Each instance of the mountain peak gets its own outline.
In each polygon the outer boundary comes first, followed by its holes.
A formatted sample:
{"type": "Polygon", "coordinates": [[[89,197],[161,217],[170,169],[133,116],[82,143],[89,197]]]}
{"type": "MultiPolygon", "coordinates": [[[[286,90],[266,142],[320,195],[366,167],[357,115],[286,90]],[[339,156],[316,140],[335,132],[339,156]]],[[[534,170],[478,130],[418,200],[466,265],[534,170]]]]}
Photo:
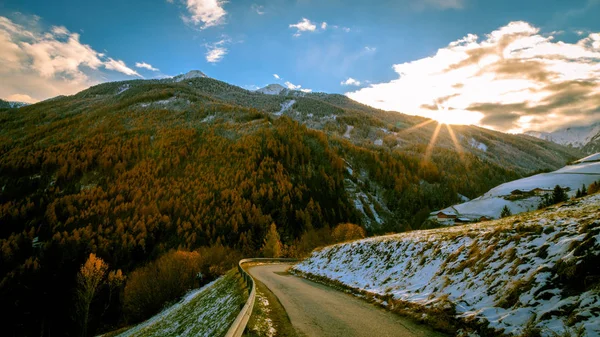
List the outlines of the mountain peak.
{"type": "Polygon", "coordinates": [[[190,79],[197,78],[207,78],[208,76],[201,71],[197,70],[192,70],[184,74],[178,75],[174,77],[173,78],[175,82],[179,82],[190,79]]]}
{"type": "Polygon", "coordinates": [[[276,95],[280,94],[282,91],[286,90],[286,88],[279,84],[270,84],[260,89],[256,90],[256,92],[263,93],[263,94],[276,95]]]}

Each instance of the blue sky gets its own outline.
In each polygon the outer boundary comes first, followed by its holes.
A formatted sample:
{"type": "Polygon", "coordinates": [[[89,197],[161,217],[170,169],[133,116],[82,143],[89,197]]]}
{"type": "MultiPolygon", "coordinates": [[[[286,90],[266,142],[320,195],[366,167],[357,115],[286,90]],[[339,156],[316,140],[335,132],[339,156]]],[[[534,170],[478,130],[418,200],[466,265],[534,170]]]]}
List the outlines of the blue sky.
{"type": "MultiPolygon", "coordinates": [[[[600,0],[565,1],[561,0],[528,1],[426,0],[366,1],[320,0],[230,1],[206,0],[106,1],[98,2],[65,0],[41,1],[3,0],[0,4],[0,17],[4,18],[5,40],[26,52],[27,56],[4,55],[20,62],[21,68],[32,67],[38,71],[26,73],[27,81],[8,88],[0,86],[0,97],[37,101],[62,92],[69,94],[90,84],[104,81],[171,76],[194,69],[201,70],[211,77],[247,88],[254,88],[274,83],[323,92],[348,93],[350,97],[374,106],[416,114],[427,115],[428,96],[422,103],[404,106],[387,100],[386,95],[393,95],[394,89],[379,87],[375,85],[391,85],[402,76],[394,66],[422,60],[435,55],[451,43],[471,34],[477,35],[481,43],[487,35],[514,22],[523,22],[536,29],[526,34],[533,36],[552,37],[551,44],[557,46],[558,41],[574,45],[583,39],[589,38],[588,49],[595,53],[595,33],[600,32],[600,0]],[[58,33],[52,38],[63,43],[73,34],[79,34],[78,43],[92,50],[91,58],[75,60],[76,67],[55,64],[50,72],[40,77],[42,66],[27,44],[34,45],[31,39],[44,40],[49,47],[36,49],[71,55],[67,48],[50,44],[44,35],[53,32],[53,26],[67,29],[65,34],[58,33]],[[48,83],[53,89],[44,88],[43,80],[60,78],[60,83],[48,83]],[[136,63],[143,62],[158,70],[136,67],[136,63]],[[77,81],[76,85],[68,84],[69,80],[77,81]]],[[[437,110],[462,111],[454,121],[464,121],[504,130],[518,131],[526,128],[524,122],[514,125],[498,122],[482,123],[489,113],[477,111],[479,117],[467,116],[473,104],[504,103],[493,101],[477,102],[470,100],[468,105],[452,104],[441,108],[435,103],[437,110]]],[[[0,69],[0,76],[11,80],[16,68],[11,69],[0,69]]],[[[598,80],[597,68],[589,68],[586,79],[598,80]]],[[[576,124],[591,120],[586,117],[569,121],[576,124]]],[[[597,65],[599,60],[593,55],[589,58],[597,65]]],[[[520,116],[531,116],[526,108],[520,116]]]]}

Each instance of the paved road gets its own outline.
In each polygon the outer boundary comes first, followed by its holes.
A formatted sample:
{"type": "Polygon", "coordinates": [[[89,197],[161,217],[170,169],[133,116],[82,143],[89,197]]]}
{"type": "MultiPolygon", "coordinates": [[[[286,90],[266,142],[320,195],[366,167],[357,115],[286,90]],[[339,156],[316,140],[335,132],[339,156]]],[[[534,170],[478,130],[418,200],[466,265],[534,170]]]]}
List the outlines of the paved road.
{"type": "Polygon", "coordinates": [[[271,264],[251,267],[249,271],[251,275],[265,284],[278,298],[288,314],[292,324],[300,335],[309,336],[338,336],[351,337],[356,336],[373,337],[398,336],[402,337],[423,336],[444,336],[423,326],[359,299],[353,296],[314,282],[285,273],[289,265],[283,264],[271,264]]]}

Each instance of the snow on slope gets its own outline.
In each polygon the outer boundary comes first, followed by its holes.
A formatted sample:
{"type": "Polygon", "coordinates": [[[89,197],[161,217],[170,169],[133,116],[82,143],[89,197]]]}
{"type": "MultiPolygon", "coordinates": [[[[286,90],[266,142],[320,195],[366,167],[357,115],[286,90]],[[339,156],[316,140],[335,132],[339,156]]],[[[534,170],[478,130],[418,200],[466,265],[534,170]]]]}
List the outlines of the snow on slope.
{"type": "Polygon", "coordinates": [[[593,137],[600,133],[600,123],[596,123],[588,126],[572,127],[558,130],[551,132],[545,132],[531,131],[524,133],[528,135],[563,145],[570,145],[574,147],[582,147],[591,141],[593,137]]]}
{"type": "Polygon", "coordinates": [[[178,82],[195,78],[207,78],[208,76],[202,72],[198,70],[192,70],[187,73],[183,74],[173,77],[173,81],[178,82]]]}
{"type": "Polygon", "coordinates": [[[576,163],[591,162],[596,161],[600,161],[600,153],[597,153],[578,160],[576,163]]]}
{"type": "Polygon", "coordinates": [[[395,306],[393,300],[437,310],[450,307],[449,312],[459,319],[478,323],[506,334],[520,334],[533,326],[540,329],[543,336],[559,336],[582,329],[585,336],[600,336],[600,272],[598,266],[600,255],[600,195],[596,194],[555,208],[484,223],[424,231],[417,231],[368,239],[326,247],[313,253],[310,257],[293,268],[300,273],[339,282],[359,292],[380,295],[382,305],[395,306]]]}
{"type": "Polygon", "coordinates": [[[256,91],[256,92],[270,95],[278,95],[283,91],[287,89],[278,84],[270,84],[265,87],[257,90],[256,91]]]}
{"type": "Polygon", "coordinates": [[[208,337],[225,335],[230,326],[238,315],[241,306],[246,300],[243,289],[238,281],[238,277],[235,271],[230,271],[228,274],[207,285],[200,289],[193,290],[178,303],[168,308],[146,321],[118,335],[119,337],[140,336],[204,336],[208,337]]]}
{"type": "Polygon", "coordinates": [[[514,214],[536,209],[541,200],[541,196],[537,195],[513,200],[507,200],[512,191],[518,190],[525,191],[531,191],[537,188],[550,191],[557,185],[571,190],[567,193],[571,196],[575,195],[576,191],[584,185],[588,185],[596,181],[600,180],[600,162],[589,162],[587,158],[585,162],[567,166],[551,173],[544,173],[509,182],[498,186],[494,188],[477,198],[467,202],[449,207],[442,210],[443,212],[475,217],[480,216],[486,216],[494,218],[499,218],[503,207],[507,206],[511,211],[514,214]]]}
{"type": "Polygon", "coordinates": [[[296,102],[295,100],[290,100],[283,103],[281,103],[281,110],[273,114],[279,116],[283,114],[283,112],[284,112],[290,109],[296,102]]]}

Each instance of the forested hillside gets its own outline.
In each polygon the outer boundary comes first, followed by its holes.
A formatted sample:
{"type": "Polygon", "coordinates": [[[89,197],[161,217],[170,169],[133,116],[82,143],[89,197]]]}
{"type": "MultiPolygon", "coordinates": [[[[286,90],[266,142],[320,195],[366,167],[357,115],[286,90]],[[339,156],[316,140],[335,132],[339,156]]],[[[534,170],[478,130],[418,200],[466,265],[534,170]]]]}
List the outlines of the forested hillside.
{"type": "Polygon", "coordinates": [[[474,197],[497,185],[540,170],[557,169],[580,155],[574,150],[529,137],[507,135],[474,127],[442,128],[421,118],[368,108],[339,95],[288,93],[284,95],[267,95],[251,92],[205,77],[177,83],[165,81],[136,81],[102,84],[70,97],[61,97],[17,109],[0,109],[0,292],[3,328],[6,335],[79,335],[80,311],[75,293],[78,271],[91,252],[102,258],[111,269],[124,273],[126,282],[100,288],[90,308],[90,331],[98,332],[144,319],[124,307],[130,284],[141,268],[172,250],[188,251],[199,250],[203,278],[192,282],[199,286],[222,274],[238,256],[258,256],[271,223],[276,225],[285,255],[300,256],[320,244],[331,242],[330,229],[341,223],[357,223],[371,234],[419,229],[431,211],[459,201],[459,194],[474,197]],[[284,112],[281,106],[292,99],[294,103],[284,112]]]}

